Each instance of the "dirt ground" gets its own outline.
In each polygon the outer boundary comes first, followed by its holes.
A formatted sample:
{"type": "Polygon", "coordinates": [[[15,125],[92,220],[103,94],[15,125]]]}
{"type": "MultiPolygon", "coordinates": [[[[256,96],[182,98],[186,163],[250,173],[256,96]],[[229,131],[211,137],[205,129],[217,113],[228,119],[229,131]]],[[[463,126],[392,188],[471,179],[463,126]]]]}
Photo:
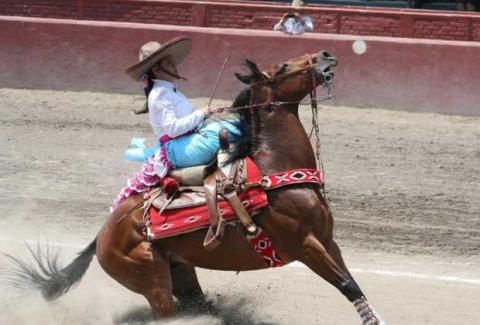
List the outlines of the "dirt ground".
{"type": "MultiPolygon", "coordinates": [[[[411,113],[373,109],[321,106],[320,121],[323,161],[325,166],[328,196],[336,223],[335,236],[355,276],[372,303],[390,324],[478,324],[480,317],[480,202],[480,118],[411,113]]],[[[26,257],[22,240],[47,240],[65,246],[62,254],[66,263],[80,247],[92,239],[108,215],[108,208],[129,175],[138,168],[138,164],[123,160],[122,155],[132,137],[153,138],[145,116],[136,116],[130,111],[143,103],[141,97],[129,95],[0,89],[0,251],[26,257]]],[[[200,280],[209,295],[223,311],[222,316],[184,315],[167,324],[226,324],[359,324],[355,312],[346,299],[306,268],[299,266],[270,271],[258,271],[238,274],[200,270],[200,280]]],[[[34,294],[19,293],[0,281],[0,324],[78,324],[143,323],[149,320],[146,302],[109,279],[94,262],[79,287],[58,302],[48,305],[34,294]]],[[[309,108],[301,109],[305,127],[310,131],[309,108]]],[[[217,100],[213,106],[225,106],[230,102],[217,100]]],[[[195,99],[198,106],[205,105],[208,99],[195,99]]],[[[6,268],[6,259],[0,255],[0,267],[6,268]]]]}

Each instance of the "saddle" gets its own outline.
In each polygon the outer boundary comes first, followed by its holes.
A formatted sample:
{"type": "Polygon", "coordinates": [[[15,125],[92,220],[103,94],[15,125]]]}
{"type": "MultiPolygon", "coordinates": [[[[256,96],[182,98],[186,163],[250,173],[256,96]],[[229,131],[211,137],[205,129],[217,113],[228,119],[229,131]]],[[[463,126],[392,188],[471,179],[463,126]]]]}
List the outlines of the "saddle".
{"type": "Polygon", "coordinates": [[[160,214],[164,211],[204,205],[208,206],[208,216],[210,225],[203,244],[206,249],[211,251],[219,245],[223,237],[226,223],[218,206],[218,200],[226,200],[240,221],[245,227],[248,234],[253,235],[257,233],[258,228],[240,199],[238,194],[245,190],[246,180],[245,160],[238,160],[230,164],[225,165],[227,153],[230,148],[227,131],[224,129],[219,132],[220,148],[216,161],[208,165],[184,168],[171,171],[168,176],[174,179],[180,185],[175,193],[168,193],[161,187],[154,190],[145,204],[147,206],[152,205],[158,209],[160,214]]]}

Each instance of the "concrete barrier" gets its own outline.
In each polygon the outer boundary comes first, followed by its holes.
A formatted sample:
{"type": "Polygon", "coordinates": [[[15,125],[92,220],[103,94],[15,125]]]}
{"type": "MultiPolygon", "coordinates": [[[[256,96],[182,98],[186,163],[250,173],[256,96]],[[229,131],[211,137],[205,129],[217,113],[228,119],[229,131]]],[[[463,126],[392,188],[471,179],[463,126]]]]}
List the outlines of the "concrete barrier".
{"type": "Polygon", "coordinates": [[[109,92],[141,92],[141,85],[130,80],[123,72],[124,68],[135,62],[139,45],[149,40],[157,40],[161,42],[178,35],[188,35],[194,40],[192,53],[181,67],[181,72],[189,78],[189,82],[180,85],[189,96],[210,96],[220,68],[225,57],[229,60],[217,92],[218,97],[233,98],[244,86],[234,78],[233,72],[242,70],[241,64],[246,57],[258,63],[260,67],[324,49],[329,51],[338,58],[340,63],[337,70],[336,104],[364,107],[378,107],[414,111],[427,111],[452,114],[480,115],[480,93],[477,89],[477,83],[480,79],[480,43],[376,37],[362,37],[367,46],[367,51],[360,56],[352,51],[352,43],[359,38],[354,36],[323,34],[306,34],[299,36],[290,36],[277,32],[250,30],[223,30],[215,28],[184,27],[178,26],[65,20],[0,16],[0,87],[61,89],[66,90],[83,90],[109,92]]]}
{"type": "MultiPolygon", "coordinates": [[[[292,10],[289,2],[240,1],[208,0],[210,1],[184,0],[21,0],[1,0],[0,5],[0,15],[68,19],[129,22],[204,27],[271,30],[283,14],[292,10]]],[[[377,7],[367,7],[320,5],[309,3],[295,10],[312,18],[315,32],[321,33],[433,39],[465,41],[480,41],[480,16],[475,13],[458,11],[453,12],[434,10],[419,10],[377,7]]]]}

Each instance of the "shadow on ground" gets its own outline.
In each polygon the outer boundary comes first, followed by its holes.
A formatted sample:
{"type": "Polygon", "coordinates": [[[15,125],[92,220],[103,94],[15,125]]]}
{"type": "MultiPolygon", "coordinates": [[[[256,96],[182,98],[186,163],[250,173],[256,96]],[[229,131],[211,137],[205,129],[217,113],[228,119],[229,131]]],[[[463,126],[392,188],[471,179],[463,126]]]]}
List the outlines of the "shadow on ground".
{"type": "Polygon", "coordinates": [[[172,319],[168,320],[155,322],[149,306],[132,308],[124,313],[115,317],[115,325],[121,325],[167,324],[172,325],[180,324],[211,325],[276,325],[276,323],[263,322],[255,319],[255,314],[250,310],[251,304],[247,299],[243,298],[226,297],[217,295],[215,299],[210,298],[207,306],[200,306],[188,307],[177,305],[178,315],[172,319]]]}

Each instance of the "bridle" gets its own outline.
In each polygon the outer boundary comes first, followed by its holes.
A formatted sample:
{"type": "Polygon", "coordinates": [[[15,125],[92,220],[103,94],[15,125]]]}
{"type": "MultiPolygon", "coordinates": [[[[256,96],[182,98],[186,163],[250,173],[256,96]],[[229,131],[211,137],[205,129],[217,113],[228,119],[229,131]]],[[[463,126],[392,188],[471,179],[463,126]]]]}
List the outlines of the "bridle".
{"type": "MultiPolygon", "coordinates": [[[[261,81],[253,82],[250,85],[252,89],[255,87],[276,83],[305,72],[311,72],[312,88],[310,92],[310,102],[312,109],[317,109],[319,103],[331,99],[335,97],[333,90],[334,90],[333,79],[331,75],[323,73],[318,73],[317,68],[318,64],[314,64],[311,54],[305,54],[309,64],[306,66],[297,70],[275,76],[271,76],[264,71],[260,72],[265,76],[265,79],[261,81]],[[327,95],[321,99],[317,99],[316,86],[316,82],[317,78],[324,78],[323,86],[327,88],[327,95]]],[[[226,111],[235,111],[260,107],[277,106],[300,104],[305,103],[302,99],[301,101],[273,101],[234,107],[221,107],[216,109],[211,113],[222,113],[226,111]]]]}

